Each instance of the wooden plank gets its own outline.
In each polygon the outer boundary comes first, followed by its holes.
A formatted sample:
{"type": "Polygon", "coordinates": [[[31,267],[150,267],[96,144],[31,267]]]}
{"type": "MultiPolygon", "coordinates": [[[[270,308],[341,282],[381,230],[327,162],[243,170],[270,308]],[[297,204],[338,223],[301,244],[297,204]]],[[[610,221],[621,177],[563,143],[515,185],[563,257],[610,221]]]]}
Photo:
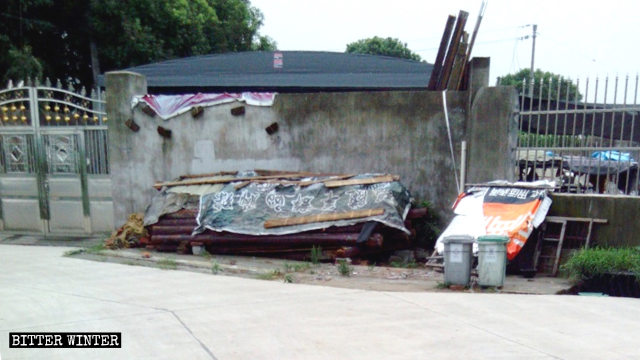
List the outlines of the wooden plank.
{"type": "Polygon", "coordinates": [[[458,82],[462,77],[462,73],[464,69],[465,53],[466,53],[468,38],[468,34],[465,32],[463,35],[463,40],[460,42],[457,53],[455,57],[449,81],[447,85],[447,89],[454,90],[458,90],[458,82]]]}
{"type": "Polygon", "coordinates": [[[463,68],[461,73],[462,75],[456,85],[455,89],[462,90],[464,84],[463,81],[468,72],[469,62],[471,55],[479,29],[481,23],[486,9],[486,1],[482,0],[481,6],[477,20],[472,35],[471,40],[467,48],[463,64],[463,68]]]}
{"type": "Polygon", "coordinates": [[[455,16],[449,14],[445,27],[437,55],[434,64],[431,74],[428,86],[428,90],[436,90],[437,85],[439,79],[442,72],[443,64],[444,57],[445,57],[450,40],[452,31],[456,20],[455,16]]]}
{"type": "Polygon", "coordinates": [[[560,223],[564,221],[575,222],[591,222],[595,223],[604,224],[608,223],[608,219],[592,218],[573,217],[553,216],[547,216],[544,221],[555,222],[560,223]]]}
{"type": "Polygon", "coordinates": [[[355,176],[355,174],[345,174],[347,175],[334,176],[329,179],[318,180],[308,181],[303,181],[299,182],[299,185],[303,187],[318,183],[324,183],[326,184],[328,182],[342,180],[350,178],[355,176]]]}
{"type": "Polygon", "coordinates": [[[318,183],[324,183],[338,180],[347,179],[351,177],[355,176],[355,174],[345,174],[347,175],[332,176],[326,179],[309,180],[303,181],[281,180],[271,180],[273,179],[265,180],[253,180],[250,182],[263,183],[273,183],[287,185],[297,185],[303,187],[309,186],[318,183]]]}
{"type": "Polygon", "coordinates": [[[250,181],[244,181],[239,183],[235,185],[234,184],[234,189],[237,190],[239,190],[243,188],[251,183],[250,181]]]}
{"type": "Polygon", "coordinates": [[[336,213],[322,214],[306,216],[272,219],[265,220],[264,227],[267,228],[271,228],[298,225],[311,223],[331,221],[352,219],[363,218],[372,216],[376,216],[384,214],[384,208],[380,208],[378,209],[370,209],[336,213]]]}
{"type": "Polygon", "coordinates": [[[437,90],[445,90],[449,81],[450,74],[452,69],[455,57],[457,53],[464,29],[468,16],[467,12],[460,10],[456,23],[453,35],[451,39],[450,45],[447,53],[440,78],[438,82],[437,90]]]}
{"type": "Polygon", "coordinates": [[[325,186],[328,188],[338,187],[352,185],[357,185],[372,184],[386,182],[397,181],[400,177],[396,175],[386,175],[384,176],[379,176],[370,178],[356,179],[343,180],[331,181],[325,182],[325,186]]]}
{"type": "Polygon", "coordinates": [[[199,185],[214,184],[221,184],[233,182],[238,181],[245,181],[260,180],[273,179],[294,178],[298,178],[308,176],[306,175],[301,175],[301,173],[288,173],[290,174],[274,175],[267,176],[245,177],[232,177],[220,179],[193,179],[189,180],[177,181],[162,182],[154,184],[154,188],[159,189],[165,186],[169,187],[178,186],[199,185]]]}
{"type": "Polygon", "coordinates": [[[556,252],[553,268],[552,274],[553,276],[557,276],[558,269],[563,245],[564,239],[567,223],[565,220],[563,223],[562,221],[562,227],[561,232],[559,237],[558,246],[556,252]]]}
{"type": "Polygon", "coordinates": [[[588,226],[588,230],[587,235],[585,241],[585,249],[588,249],[590,244],[590,240],[592,232],[593,224],[595,222],[591,221],[590,221],[588,226]]]}
{"type": "Polygon", "coordinates": [[[233,176],[237,174],[237,172],[223,171],[221,172],[212,173],[200,174],[188,174],[179,176],[180,180],[185,179],[190,179],[206,177],[221,176],[233,176]]]}
{"type": "Polygon", "coordinates": [[[260,176],[284,175],[295,173],[300,175],[303,176],[319,176],[316,174],[311,172],[303,171],[295,172],[279,170],[254,169],[253,171],[257,173],[260,176]]]}

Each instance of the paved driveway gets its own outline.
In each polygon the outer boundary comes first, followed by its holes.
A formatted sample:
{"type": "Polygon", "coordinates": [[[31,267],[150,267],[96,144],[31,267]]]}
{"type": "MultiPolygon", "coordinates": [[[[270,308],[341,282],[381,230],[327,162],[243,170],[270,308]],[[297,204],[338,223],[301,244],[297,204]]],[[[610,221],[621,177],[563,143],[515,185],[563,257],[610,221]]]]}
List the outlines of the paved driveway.
{"type": "Polygon", "coordinates": [[[460,359],[472,358],[493,359],[592,359],[636,358],[640,357],[640,300],[626,298],[450,293],[408,293],[376,292],[301,285],[88,261],[61,257],[66,248],[0,245],[0,353],[2,359],[77,359],[100,358],[127,359],[460,359]],[[122,349],[8,349],[9,331],[48,332],[122,332],[122,349]]]}

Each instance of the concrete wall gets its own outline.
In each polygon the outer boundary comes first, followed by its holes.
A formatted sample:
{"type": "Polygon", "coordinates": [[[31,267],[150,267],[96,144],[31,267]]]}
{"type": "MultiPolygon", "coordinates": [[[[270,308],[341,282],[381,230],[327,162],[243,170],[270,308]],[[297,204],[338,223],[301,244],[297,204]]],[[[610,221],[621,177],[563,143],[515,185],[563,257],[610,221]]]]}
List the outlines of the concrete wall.
{"type": "MultiPolygon", "coordinates": [[[[131,107],[131,100],[134,95],[145,94],[147,89],[146,80],[142,75],[128,72],[111,72],[106,78],[106,110],[109,118],[108,135],[108,154],[110,170],[114,216],[113,220],[115,228],[121,226],[129,214],[145,210],[142,201],[147,201],[153,193],[149,186],[149,180],[159,177],[158,169],[152,164],[147,162],[149,156],[145,152],[147,147],[153,148],[153,144],[143,144],[140,137],[136,137],[125,125],[126,121],[134,117],[131,107]]],[[[143,139],[148,142],[153,139],[143,139]]]]}
{"type": "MultiPolygon", "coordinates": [[[[330,93],[306,94],[288,94],[280,96],[274,107],[287,138],[283,144],[291,156],[301,160],[303,170],[348,173],[382,172],[398,174],[417,201],[428,200],[441,212],[445,212],[457,194],[454,173],[454,165],[450,153],[441,92],[419,92],[330,93]]],[[[465,124],[467,120],[466,107],[466,92],[450,92],[446,95],[456,159],[459,164],[459,145],[464,136],[465,124]]]]}
{"type": "Polygon", "coordinates": [[[609,220],[607,225],[594,225],[592,244],[603,246],[640,246],[640,221],[638,221],[638,209],[640,209],[640,198],[636,197],[589,194],[580,195],[576,194],[553,194],[552,198],[553,202],[548,215],[576,217],[603,218],[609,220]]]}
{"type": "Polygon", "coordinates": [[[484,87],[478,91],[472,104],[471,113],[471,119],[467,131],[467,135],[470,140],[468,147],[468,160],[467,183],[482,183],[494,180],[501,180],[516,181],[514,168],[516,154],[518,123],[518,99],[516,89],[511,86],[499,86],[497,87],[484,87]]]}
{"type": "MultiPolygon", "coordinates": [[[[204,116],[193,119],[190,112],[166,121],[146,114],[138,108],[131,110],[130,103],[131,96],[145,94],[144,79],[129,73],[107,73],[107,83],[111,169],[114,199],[114,221],[116,226],[122,224],[129,213],[143,211],[154,192],[152,186],[155,182],[169,180],[185,174],[207,173],[228,170],[260,169],[344,173],[382,172],[398,174],[417,201],[428,200],[443,217],[450,217],[450,206],[457,194],[441,92],[417,91],[280,94],[272,107],[245,106],[245,115],[237,116],[231,115],[231,109],[244,104],[234,103],[205,108],[204,116]],[[123,124],[131,118],[141,127],[138,132],[133,132],[123,124]],[[157,131],[158,126],[171,129],[171,139],[162,138],[157,131]],[[264,129],[275,122],[280,128],[270,136],[264,129]]],[[[472,145],[478,140],[470,138],[467,129],[475,120],[469,113],[470,92],[446,92],[448,113],[452,134],[456,167],[459,172],[461,140],[466,140],[472,145]]],[[[476,109],[477,117],[492,119],[490,133],[503,139],[509,136],[508,126],[512,113],[503,109],[511,109],[513,104],[494,106],[493,102],[483,113],[476,109]]],[[[479,90],[476,97],[498,102],[512,100],[506,90],[479,90]]],[[[473,165],[498,169],[507,162],[494,163],[475,158],[473,165]]],[[[503,150],[495,147],[485,153],[497,155],[503,150]]],[[[474,135],[483,138],[487,133],[476,129],[474,135]]]]}

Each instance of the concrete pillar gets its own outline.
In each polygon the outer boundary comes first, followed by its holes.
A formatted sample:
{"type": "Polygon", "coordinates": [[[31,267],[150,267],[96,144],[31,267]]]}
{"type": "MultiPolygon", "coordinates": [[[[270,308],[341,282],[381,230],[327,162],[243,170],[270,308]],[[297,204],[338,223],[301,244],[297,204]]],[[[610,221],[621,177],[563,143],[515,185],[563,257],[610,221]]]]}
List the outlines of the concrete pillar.
{"type": "Polygon", "coordinates": [[[515,169],[518,123],[518,98],[516,89],[512,86],[499,86],[497,87],[482,87],[477,93],[471,109],[471,114],[467,128],[468,150],[467,183],[481,183],[494,180],[502,180],[515,181],[515,169]]]}
{"type": "Polygon", "coordinates": [[[475,57],[470,60],[469,83],[469,104],[472,104],[475,97],[477,93],[481,88],[489,86],[490,64],[490,57],[475,57]]]}
{"type": "Polygon", "coordinates": [[[142,75],[135,73],[123,71],[106,72],[106,111],[109,119],[108,136],[109,141],[108,148],[108,156],[110,164],[110,172],[114,213],[114,226],[119,227],[125,222],[128,214],[139,211],[139,207],[135,204],[133,173],[132,169],[133,161],[132,157],[135,132],[125,125],[126,120],[133,119],[133,112],[131,106],[131,101],[134,95],[143,95],[147,93],[147,87],[146,78],[142,75]]]}

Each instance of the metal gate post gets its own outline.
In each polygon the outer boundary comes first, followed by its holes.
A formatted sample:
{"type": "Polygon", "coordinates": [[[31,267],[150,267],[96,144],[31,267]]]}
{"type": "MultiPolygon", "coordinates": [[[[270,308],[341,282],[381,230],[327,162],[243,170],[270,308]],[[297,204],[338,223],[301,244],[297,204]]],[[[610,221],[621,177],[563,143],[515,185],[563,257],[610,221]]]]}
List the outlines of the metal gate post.
{"type": "Polygon", "coordinates": [[[39,107],[37,93],[37,87],[29,86],[29,95],[30,113],[34,137],[35,161],[35,166],[38,194],[40,217],[43,222],[43,233],[47,234],[49,231],[50,209],[49,210],[48,194],[47,165],[46,152],[40,130],[39,107]]]}
{"type": "Polygon", "coordinates": [[[76,145],[78,154],[77,159],[81,185],[82,202],[84,221],[84,228],[85,232],[90,233],[92,232],[91,225],[90,203],[88,189],[87,162],[85,146],[84,130],[77,133],[77,140],[76,145]]]}

